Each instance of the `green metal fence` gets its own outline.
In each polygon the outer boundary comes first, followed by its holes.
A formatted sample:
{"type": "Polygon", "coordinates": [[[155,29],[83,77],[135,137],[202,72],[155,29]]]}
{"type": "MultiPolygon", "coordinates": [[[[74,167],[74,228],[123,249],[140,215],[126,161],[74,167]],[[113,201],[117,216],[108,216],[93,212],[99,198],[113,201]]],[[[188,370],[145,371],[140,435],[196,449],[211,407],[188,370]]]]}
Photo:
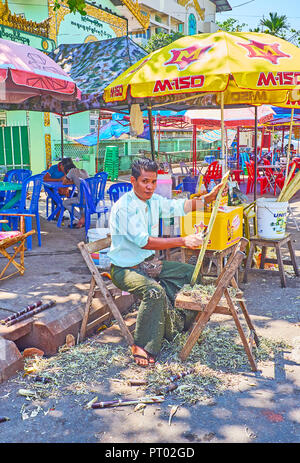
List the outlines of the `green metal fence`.
{"type": "MultiPolygon", "coordinates": [[[[117,140],[111,140],[101,141],[99,145],[98,158],[97,157],[97,146],[88,147],[72,143],[68,143],[64,144],[64,157],[70,157],[77,161],[77,165],[84,166],[84,162],[94,157],[95,161],[95,168],[99,171],[103,170],[105,153],[107,146],[117,146],[119,150],[119,171],[125,171],[130,170],[132,161],[145,153],[149,153],[151,149],[150,141],[138,139],[119,139],[117,140]]],[[[181,160],[187,161],[191,159],[192,145],[192,139],[187,138],[175,138],[161,139],[158,160],[159,162],[166,161],[166,156],[162,153],[168,153],[168,159],[175,163],[181,160]]],[[[202,160],[205,156],[210,155],[217,149],[218,142],[209,144],[197,139],[197,159],[202,160]]],[[[55,144],[55,158],[59,159],[61,155],[61,144],[55,144]]]]}
{"type": "Polygon", "coordinates": [[[5,126],[0,128],[0,166],[4,171],[4,169],[8,170],[16,168],[30,168],[30,160],[29,137],[29,131],[27,126],[5,126]]]}

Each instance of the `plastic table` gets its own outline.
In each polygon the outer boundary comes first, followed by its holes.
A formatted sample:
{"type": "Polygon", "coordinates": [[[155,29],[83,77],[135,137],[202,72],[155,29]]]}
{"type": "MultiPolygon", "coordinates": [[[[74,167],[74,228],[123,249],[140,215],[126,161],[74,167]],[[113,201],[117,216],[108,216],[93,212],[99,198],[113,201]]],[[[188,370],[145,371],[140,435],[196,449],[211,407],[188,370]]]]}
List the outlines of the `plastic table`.
{"type": "MultiPolygon", "coordinates": [[[[0,212],[8,210],[13,208],[15,204],[19,201],[21,197],[22,183],[10,182],[2,182],[4,181],[0,182],[0,191],[15,191],[16,194],[12,196],[12,198],[0,207],[0,212]]],[[[9,226],[5,224],[2,224],[3,229],[7,231],[7,230],[11,230],[9,226]]]]}
{"type": "Polygon", "coordinates": [[[51,213],[47,218],[48,221],[54,220],[54,219],[58,213],[58,216],[57,227],[60,227],[62,223],[64,211],[65,209],[63,205],[63,197],[59,194],[58,189],[64,187],[62,188],[69,187],[73,187],[73,190],[71,194],[72,195],[75,186],[72,184],[65,184],[61,182],[43,182],[44,187],[45,191],[50,198],[52,199],[55,206],[53,211],[51,213]]]}

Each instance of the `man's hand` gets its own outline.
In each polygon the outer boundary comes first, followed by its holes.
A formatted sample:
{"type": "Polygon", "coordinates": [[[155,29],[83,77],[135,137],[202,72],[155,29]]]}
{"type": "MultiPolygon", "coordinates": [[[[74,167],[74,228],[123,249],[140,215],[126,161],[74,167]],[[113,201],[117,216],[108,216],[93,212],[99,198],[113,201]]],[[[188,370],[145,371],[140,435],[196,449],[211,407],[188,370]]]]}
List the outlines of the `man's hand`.
{"type": "Polygon", "coordinates": [[[196,249],[200,247],[198,246],[201,246],[203,242],[203,237],[202,233],[197,233],[199,234],[193,234],[183,237],[184,242],[184,246],[191,249],[196,249]]]}
{"type": "MultiPolygon", "coordinates": [[[[205,195],[203,195],[204,200],[206,203],[210,203],[215,200],[216,200],[217,195],[223,184],[222,181],[221,183],[215,186],[210,192],[205,195]]],[[[228,187],[227,182],[222,193],[222,196],[226,196],[228,192],[228,187]]]]}

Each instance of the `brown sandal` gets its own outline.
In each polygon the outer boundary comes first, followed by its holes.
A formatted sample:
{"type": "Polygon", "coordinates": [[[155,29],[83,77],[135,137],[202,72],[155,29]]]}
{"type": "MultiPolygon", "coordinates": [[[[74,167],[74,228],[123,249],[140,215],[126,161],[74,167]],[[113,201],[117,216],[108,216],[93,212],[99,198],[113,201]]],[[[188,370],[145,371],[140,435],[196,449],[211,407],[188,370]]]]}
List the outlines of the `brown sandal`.
{"type": "Polygon", "coordinates": [[[155,358],[150,354],[142,348],[136,345],[132,345],[131,348],[132,354],[137,365],[145,368],[146,367],[153,367],[155,364],[155,358]]]}

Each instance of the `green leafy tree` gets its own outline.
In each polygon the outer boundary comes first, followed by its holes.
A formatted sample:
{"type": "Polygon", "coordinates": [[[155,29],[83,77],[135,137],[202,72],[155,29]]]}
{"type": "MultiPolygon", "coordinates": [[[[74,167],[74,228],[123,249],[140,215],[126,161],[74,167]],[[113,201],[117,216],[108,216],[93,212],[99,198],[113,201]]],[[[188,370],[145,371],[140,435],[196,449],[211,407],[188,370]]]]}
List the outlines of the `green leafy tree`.
{"type": "Polygon", "coordinates": [[[174,32],[174,31],[170,33],[169,34],[161,32],[162,33],[155,34],[149,39],[147,43],[144,47],[147,52],[150,53],[167,45],[184,36],[185,35],[180,32],[174,32]]]}
{"type": "MultiPolygon", "coordinates": [[[[73,13],[79,12],[81,15],[85,15],[87,14],[85,10],[86,2],[83,0],[67,0],[67,3],[70,10],[73,13]]],[[[54,10],[58,10],[61,6],[61,4],[62,4],[60,0],[54,0],[54,10]]]]}
{"type": "Polygon", "coordinates": [[[262,26],[264,32],[269,33],[269,34],[278,36],[283,37],[289,29],[289,25],[287,21],[287,17],[284,15],[278,15],[277,13],[273,13],[271,12],[267,18],[263,17],[260,22],[260,26],[262,26]]]}
{"type": "Polygon", "coordinates": [[[245,23],[240,24],[236,19],[232,18],[228,18],[222,22],[216,22],[216,23],[221,30],[228,32],[239,32],[248,25],[245,23]]]}

